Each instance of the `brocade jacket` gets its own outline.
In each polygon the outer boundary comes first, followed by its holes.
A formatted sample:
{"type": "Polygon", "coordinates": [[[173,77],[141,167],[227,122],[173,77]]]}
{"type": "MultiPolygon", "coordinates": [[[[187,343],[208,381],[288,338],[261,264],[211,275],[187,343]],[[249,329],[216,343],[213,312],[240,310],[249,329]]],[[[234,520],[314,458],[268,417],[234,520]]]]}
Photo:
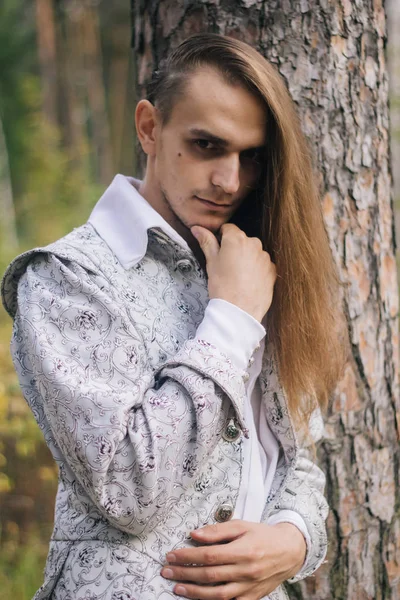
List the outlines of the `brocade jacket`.
{"type": "MultiPolygon", "coordinates": [[[[174,581],[164,579],[160,573],[166,554],[176,548],[193,545],[189,532],[202,526],[231,518],[237,500],[243,462],[243,437],[249,434],[244,417],[245,385],[243,375],[217,347],[194,336],[209,301],[206,277],[193,255],[158,228],[149,229],[146,255],[126,269],[91,224],[85,224],[51,245],[24,253],[11,263],[2,282],[3,303],[14,321],[11,349],[22,390],[60,470],[54,525],[43,583],[34,600],[166,600],[178,597],[173,593],[174,581]]],[[[270,428],[280,445],[280,459],[261,521],[283,510],[293,510],[303,518],[311,541],[304,566],[292,582],[310,575],[319,567],[325,557],[327,542],[325,525],[328,509],[323,494],[325,479],[296,435],[279,378],[272,346],[267,339],[260,378],[262,397],[270,428]]],[[[283,585],[269,595],[270,600],[282,600],[288,597],[283,585]]],[[[311,427],[315,439],[322,435],[318,416],[311,427]]]]}

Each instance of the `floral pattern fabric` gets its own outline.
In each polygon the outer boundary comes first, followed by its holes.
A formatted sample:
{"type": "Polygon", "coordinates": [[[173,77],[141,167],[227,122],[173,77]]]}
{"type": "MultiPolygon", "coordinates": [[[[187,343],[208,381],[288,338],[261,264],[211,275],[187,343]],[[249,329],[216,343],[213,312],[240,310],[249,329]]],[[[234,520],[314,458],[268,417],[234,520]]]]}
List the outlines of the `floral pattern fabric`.
{"type": "MultiPolygon", "coordinates": [[[[167,552],[179,547],[194,545],[188,532],[207,524],[216,522],[215,513],[222,503],[236,504],[243,462],[242,439],[227,441],[222,434],[234,416],[245,437],[249,434],[244,417],[245,386],[242,378],[228,358],[206,340],[194,340],[208,301],[207,279],[193,256],[156,228],[150,229],[146,256],[135,265],[126,270],[89,223],[51,245],[22,254],[10,265],[3,280],[2,291],[4,306],[14,318],[12,352],[21,387],[60,470],[55,519],[43,584],[34,598],[62,600],[164,600],[177,597],[172,591],[174,584],[159,575],[167,552]]],[[[323,494],[324,476],[297,441],[277,372],[270,343],[266,348],[260,380],[270,427],[282,447],[282,454],[262,520],[282,510],[294,510],[305,520],[312,544],[306,563],[294,581],[312,573],[323,561],[326,550],[325,521],[328,509],[323,494]]],[[[278,600],[288,597],[282,585],[268,597],[278,600]]]]}

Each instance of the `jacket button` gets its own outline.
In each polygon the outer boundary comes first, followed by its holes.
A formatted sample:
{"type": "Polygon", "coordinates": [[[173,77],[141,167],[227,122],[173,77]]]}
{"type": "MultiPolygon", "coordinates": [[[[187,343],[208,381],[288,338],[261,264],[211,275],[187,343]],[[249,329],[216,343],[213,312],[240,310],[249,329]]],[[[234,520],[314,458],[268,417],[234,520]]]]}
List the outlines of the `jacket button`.
{"type": "Polygon", "coordinates": [[[224,431],[222,435],[223,439],[229,442],[234,442],[239,438],[241,434],[241,430],[236,423],[235,419],[230,419],[230,420],[224,431]]]}
{"type": "Polygon", "coordinates": [[[255,360],[255,359],[252,355],[252,358],[251,356],[248,362],[248,368],[249,368],[254,364],[255,360]]]}
{"type": "Polygon", "coordinates": [[[249,379],[250,376],[249,373],[245,372],[242,376],[242,379],[245,384],[249,379]]]}
{"type": "Polygon", "coordinates": [[[231,519],[234,511],[232,505],[225,503],[221,505],[220,505],[216,511],[214,516],[215,516],[216,521],[221,522],[225,522],[231,519]]]}
{"type": "Polygon", "coordinates": [[[176,267],[182,272],[188,272],[192,270],[193,266],[190,260],[188,259],[179,259],[176,263],[176,267]]]}

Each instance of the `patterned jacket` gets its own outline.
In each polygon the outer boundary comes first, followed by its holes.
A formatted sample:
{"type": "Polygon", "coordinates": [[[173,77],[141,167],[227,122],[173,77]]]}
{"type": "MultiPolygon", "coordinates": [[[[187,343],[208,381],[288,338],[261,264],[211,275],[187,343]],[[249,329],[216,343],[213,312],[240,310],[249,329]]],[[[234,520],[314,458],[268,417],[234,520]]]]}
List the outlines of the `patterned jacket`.
{"type": "MultiPolygon", "coordinates": [[[[237,497],[241,475],[243,437],[248,433],[243,414],[245,394],[244,380],[227,357],[206,341],[193,339],[208,301],[207,280],[194,256],[156,227],[149,230],[147,253],[138,263],[126,270],[89,223],[49,246],[24,253],[12,262],[3,278],[2,293],[5,308],[15,320],[11,348],[23,393],[60,468],[54,527],[45,572],[45,579],[34,600],[165,600],[178,597],[172,591],[175,584],[159,575],[167,551],[194,544],[188,532],[205,525],[230,518],[237,497]]],[[[282,510],[294,510],[304,519],[312,543],[305,563],[293,582],[314,573],[325,557],[327,542],[324,523],[328,509],[323,494],[325,477],[301,445],[292,423],[278,375],[272,345],[266,344],[260,380],[269,426],[281,445],[281,457],[261,521],[282,510]]],[[[274,600],[288,598],[282,585],[268,597],[274,600]]],[[[319,420],[312,428],[317,439],[321,434],[319,420]]]]}

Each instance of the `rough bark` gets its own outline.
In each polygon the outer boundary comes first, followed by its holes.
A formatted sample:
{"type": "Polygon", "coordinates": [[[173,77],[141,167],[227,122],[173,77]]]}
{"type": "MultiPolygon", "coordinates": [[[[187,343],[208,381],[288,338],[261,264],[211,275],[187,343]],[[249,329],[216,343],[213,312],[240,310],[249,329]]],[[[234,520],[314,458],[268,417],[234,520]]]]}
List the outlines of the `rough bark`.
{"type": "Polygon", "coordinates": [[[397,222],[397,237],[400,233],[400,174],[397,169],[400,165],[400,37],[398,33],[400,30],[400,3],[396,0],[386,0],[386,4],[388,31],[388,58],[389,72],[390,94],[391,145],[392,155],[394,197],[395,199],[395,214],[397,222]],[[396,200],[397,202],[397,211],[396,208],[396,200]]]}
{"type": "Polygon", "coordinates": [[[326,422],[326,438],[320,450],[320,457],[328,478],[328,493],[330,504],[328,562],[312,578],[290,589],[291,598],[354,600],[400,599],[400,530],[399,445],[400,415],[398,357],[398,301],[388,133],[388,81],[385,58],[386,29],[385,14],[381,0],[300,0],[293,2],[286,0],[199,0],[132,0],[134,47],[139,91],[143,96],[152,71],[167,52],[190,34],[202,31],[218,32],[242,39],[258,48],[280,71],[298,108],[303,128],[313,150],[320,181],[322,203],[332,250],[342,276],[353,355],[353,359],[337,389],[326,422]]]}

